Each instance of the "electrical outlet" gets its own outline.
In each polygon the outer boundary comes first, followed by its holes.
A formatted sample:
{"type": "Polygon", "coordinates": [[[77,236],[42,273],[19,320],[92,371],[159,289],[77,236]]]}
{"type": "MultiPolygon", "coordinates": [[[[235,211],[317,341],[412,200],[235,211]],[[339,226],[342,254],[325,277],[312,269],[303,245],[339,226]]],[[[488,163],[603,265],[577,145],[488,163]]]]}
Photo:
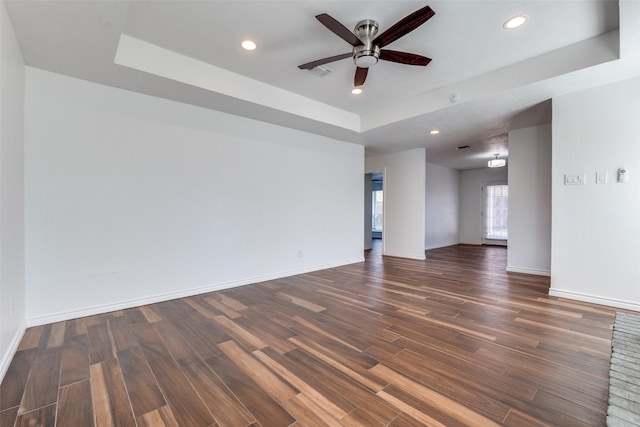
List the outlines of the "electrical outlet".
{"type": "Polygon", "coordinates": [[[586,181],[586,175],[587,174],[584,173],[580,174],[565,174],[565,185],[584,185],[586,181]]]}

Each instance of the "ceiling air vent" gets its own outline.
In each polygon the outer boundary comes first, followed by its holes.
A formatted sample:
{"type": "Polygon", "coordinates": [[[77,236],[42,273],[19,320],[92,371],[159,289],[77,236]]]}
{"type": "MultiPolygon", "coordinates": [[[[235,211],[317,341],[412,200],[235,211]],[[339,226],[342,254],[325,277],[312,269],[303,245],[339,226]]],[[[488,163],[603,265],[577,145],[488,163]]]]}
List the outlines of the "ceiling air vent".
{"type": "Polygon", "coordinates": [[[309,72],[319,77],[323,77],[333,72],[333,70],[329,68],[322,65],[320,65],[309,69],[309,72]]]}

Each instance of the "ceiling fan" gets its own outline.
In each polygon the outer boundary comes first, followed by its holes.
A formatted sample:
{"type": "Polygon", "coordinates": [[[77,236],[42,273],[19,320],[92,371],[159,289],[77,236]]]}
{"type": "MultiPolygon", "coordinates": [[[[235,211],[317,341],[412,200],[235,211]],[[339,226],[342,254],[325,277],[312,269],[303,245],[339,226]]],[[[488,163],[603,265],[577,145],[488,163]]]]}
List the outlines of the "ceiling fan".
{"type": "Polygon", "coordinates": [[[427,66],[432,59],[415,54],[384,49],[384,47],[414,30],[431,18],[435,13],[429,6],[425,6],[402,19],[377,37],[378,23],[370,19],[366,19],[357,23],[353,32],[326,13],[315,16],[324,26],[348,43],[353,46],[352,52],[333,56],[306,63],[298,66],[301,69],[311,69],[324,64],[351,57],[357,66],[354,81],[354,87],[362,86],[366,79],[369,67],[375,65],[379,59],[410,65],[427,66]]]}

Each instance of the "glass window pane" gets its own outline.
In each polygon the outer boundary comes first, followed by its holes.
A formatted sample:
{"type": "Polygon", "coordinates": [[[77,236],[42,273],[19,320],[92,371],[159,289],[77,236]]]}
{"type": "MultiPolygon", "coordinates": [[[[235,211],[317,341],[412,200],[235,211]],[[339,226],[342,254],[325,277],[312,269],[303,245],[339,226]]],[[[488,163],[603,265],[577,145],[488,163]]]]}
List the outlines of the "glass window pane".
{"type": "Polygon", "coordinates": [[[508,240],[508,185],[487,185],[485,188],[485,233],[484,237],[487,239],[500,240],[508,240]]]}
{"type": "Polygon", "coordinates": [[[372,231],[381,232],[383,228],[383,190],[373,191],[372,204],[372,231]]]}

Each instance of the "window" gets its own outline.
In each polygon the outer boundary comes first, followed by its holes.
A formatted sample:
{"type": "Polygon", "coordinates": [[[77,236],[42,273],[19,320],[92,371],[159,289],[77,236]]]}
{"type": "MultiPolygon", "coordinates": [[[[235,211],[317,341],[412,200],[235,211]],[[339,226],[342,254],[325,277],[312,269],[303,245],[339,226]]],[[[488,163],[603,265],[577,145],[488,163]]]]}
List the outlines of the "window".
{"type": "Polygon", "coordinates": [[[508,185],[503,183],[497,184],[489,183],[484,185],[484,234],[483,238],[489,240],[508,240],[508,185]]]}
{"type": "Polygon", "coordinates": [[[372,231],[377,232],[381,232],[383,229],[383,190],[377,190],[372,192],[372,231]]]}

